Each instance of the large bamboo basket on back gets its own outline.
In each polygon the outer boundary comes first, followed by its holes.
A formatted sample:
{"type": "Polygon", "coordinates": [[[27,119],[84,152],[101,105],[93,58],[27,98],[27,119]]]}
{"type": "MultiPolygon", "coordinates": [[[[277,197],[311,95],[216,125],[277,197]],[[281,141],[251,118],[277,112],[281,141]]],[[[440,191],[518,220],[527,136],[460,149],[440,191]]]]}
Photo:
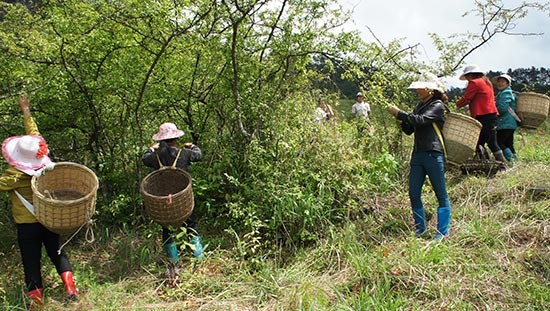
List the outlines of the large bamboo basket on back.
{"type": "Polygon", "coordinates": [[[194,198],[192,188],[192,180],[190,174],[182,169],[171,167],[163,167],[147,175],[143,180],[141,184],[141,194],[143,198],[145,209],[148,214],[154,221],[163,226],[181,226],[185,220],[189,217],[194,207],[194,198]]]}
{"type": "Polygon", "coordinates": [[[442,132],[445,140],[445,146],[447,154],[447,162],[457,166],[474,156],[477,144],[482,126],[480,122],[468,116],[451,112],[447,114],[444,127],[442,132]]]}
{"type": "Polygon", "coordinates": [[[35,215],[38,221],[51,231],[63,235],[68,235],[73,233],[90,220],[95,210],[97,189],[98,189],[98,180],[94,172],[85,166],[76,163],[68,162],[60,162],[55,165],[54,169],[46,171],[42,176],[32,178],[31,185],[33,192],[33,203],[35,210],[35,215]]]}
{"type": "Polygon", "coordinates": [[[548,115],[550,107],[550,97],[545,95],[532,92],[527,92],[518,94],[517,99],[517,107],[516,111],[518,115],[521,120],[520,126],[524,128],[534,129],[540,126],[546,119],[548,115]]]}

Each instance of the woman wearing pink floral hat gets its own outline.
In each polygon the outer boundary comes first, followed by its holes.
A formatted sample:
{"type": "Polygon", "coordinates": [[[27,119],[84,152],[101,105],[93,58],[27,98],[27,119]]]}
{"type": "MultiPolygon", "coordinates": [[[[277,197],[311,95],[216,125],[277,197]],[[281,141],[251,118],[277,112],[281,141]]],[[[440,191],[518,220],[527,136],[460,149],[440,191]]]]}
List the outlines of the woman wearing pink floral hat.
{"type": "Polygon", "coordinates": [[[12,214],[16,223],[18,242],[22,259],[28,296],[31,300],[31,311],[43,307],[42,294],[43,284],[41,274],[41,258],[42,246],[43,244],[49,257],[65,285],[67,297],[73,299],[78,295],[73,277],[72,268],[67,256],[63,249],[58,253],[60,242],[59,235],[50,231],[37,221],[34,215],[34,208],[32,204],[32,197],[31,180],[32,176],[40,176],[45,170],[54,168],[54,164],[48,156],[48,147],[43,137],[41,137],[37,127],[31,115],[29,107],[29,101],[25,96],[21,95],[18,100],[24,116],[24,124],[27,135],[9,137],[2,143],[2,154],[10,166],[0,177],[0,190],[9,192],[12,204],[12,214]]]}
{"type": "MultiPolygon", "coordinates": [[[[172,166],[175,162],[175,166],[186,171],[191,163],[202,160],[202,153],[199,147],[189,142],[183,144],[183,148],[177,147],[178,139],[184,135],[183,131],[178,129],[174,123],[164,123],[160,125],[158,133],[153,135],[152,140],[159,142],[148,148],[142,158],[143,163],[147,166],[155,169],[159,169],[161,164],[164,166],[172,166]]],[[[190,243],[193,250],[193,253],[196,258],[203,258],[203,247],[194,213],[193,211],[189,217],[183,225],[187,230],[190,235],[190,243]]],[[[170,260],[174,263],[178,262],[179,256],[174,235],[168,228],[163,227],[163,248],[170,260]]]]}

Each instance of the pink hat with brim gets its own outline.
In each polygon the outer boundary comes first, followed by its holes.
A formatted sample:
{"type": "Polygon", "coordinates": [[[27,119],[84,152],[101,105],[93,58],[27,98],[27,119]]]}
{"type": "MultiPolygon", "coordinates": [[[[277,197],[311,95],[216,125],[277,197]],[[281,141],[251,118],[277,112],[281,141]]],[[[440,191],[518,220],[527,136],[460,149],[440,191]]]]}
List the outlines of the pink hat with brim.
{"type": "Polygon", "coordinates": [[[156,141],[160,141],[170,139],[178,138],[184,135],[184,131],[177,129],[176,125],[168,122],[169,123],[164,123],[160,125],[158,133],[154,134],[151,138],[156,141]]]}
{"type": "Polygon", "coordinates": [[[25,135],[23,136],[13,136],[5,139],[2,145],[2,152],[8,164],[29,175],[34,175],[35,171],[42,168],[53,161],[47,156],[49,149],[43,137],[35,135],[25,135]]]}

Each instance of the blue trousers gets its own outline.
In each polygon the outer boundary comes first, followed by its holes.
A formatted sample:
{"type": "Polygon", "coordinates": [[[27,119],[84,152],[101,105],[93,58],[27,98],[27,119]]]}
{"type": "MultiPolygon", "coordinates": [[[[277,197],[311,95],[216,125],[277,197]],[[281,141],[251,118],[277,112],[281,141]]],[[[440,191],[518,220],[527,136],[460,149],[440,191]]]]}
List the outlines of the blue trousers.
{"type": "Polygon", "coordinates": [[[425,232],[426,228],[426,220],[424,208],[421,197],[422,188],[428,175],[432,186],[438,200],[439,206],[437,210],[437,227],[438,233],[444,235],[448,234],[450,223],[450,216],[451,212],[450,203],[446,188],[444,169],[444,154],[434,151],[426,152],[413,152],[410,163],[409,188],[409,196],[412,208],[416,234],[421,234],[425,232]]]}

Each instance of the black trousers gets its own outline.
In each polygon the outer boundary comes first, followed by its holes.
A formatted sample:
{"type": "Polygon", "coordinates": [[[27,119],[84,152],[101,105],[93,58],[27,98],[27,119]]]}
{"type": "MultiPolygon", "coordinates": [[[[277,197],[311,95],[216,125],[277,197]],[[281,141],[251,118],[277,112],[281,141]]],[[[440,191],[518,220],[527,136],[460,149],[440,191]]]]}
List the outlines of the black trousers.
{"type": "Polygon", "coordinates": [[[507,148],[514,154],[516,153],[514,146],[514,134],[515,130],[513,129],[504,129],[502,130],[498,130],[497,133],[497,140],[500,148],[503,150],[507,148]]]}
{"type": "Polygon", "coordinates": [[[50,231],[39,223],[31,223],[29,224],[17,224],[17,232],[18,242],[22,259],[25,277],[25,281],[28,291],[43,287],[41,273],[41,263],[42,246],[43,244],[51,261],[59,274],[68,271],[73,271],[66,254],[63,250],[58,255],[58,249],[60,245],[60,236],[50,231]]]}
{"type": "Polygon", "coordinates": [[[498,117],[496,113],[493,114],[481,115],[476,116],[476,119],[482,124],[482,128],[479,137],[477,145],[484,146],[486,142],[493,154],[501,150],[497,142],[497,138],[496,129],[498,121],[498,117]]]}
{"type": "MultiPolygon", "coordinates": [[[[191,214],[187,220],[183,223],[182,227],[183,227],[187,228],[187,233],[190,234],[195,235],[199,235],[199,233],[196,218],[194,214],[194,211],[192,211],[191,214]]],[[[162,231],[163,245],[168,244],[174,243],[175,242],[175,238],[172,231],[168,228],[166,227],[162,227],[162,231]]]]}

